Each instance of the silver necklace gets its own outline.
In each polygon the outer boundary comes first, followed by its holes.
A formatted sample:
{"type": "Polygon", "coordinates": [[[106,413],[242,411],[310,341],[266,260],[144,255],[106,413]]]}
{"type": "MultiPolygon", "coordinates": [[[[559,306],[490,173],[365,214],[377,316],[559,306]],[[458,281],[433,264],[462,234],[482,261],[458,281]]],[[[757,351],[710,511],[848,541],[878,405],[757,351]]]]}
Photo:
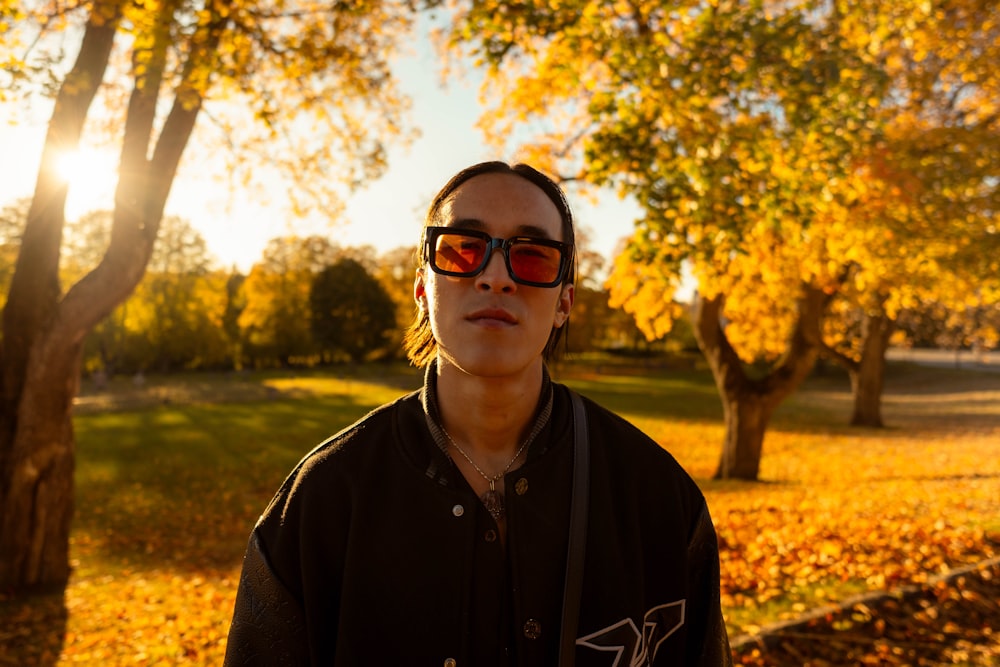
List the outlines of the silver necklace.
{"type": "Polygon", "coordinates": [[[495,483],[503,478],[524,450],[530,441],[530,437],[523,443],[501,472],[492,477],[486,474],[458,444],[450,435],[442,424],[441,430],[451,444],[489,484],[489,488],[480,498],[487,510],[498,523],[503,520],[505,513],[505,508],[503,496],[496,488],[495,483]]]}

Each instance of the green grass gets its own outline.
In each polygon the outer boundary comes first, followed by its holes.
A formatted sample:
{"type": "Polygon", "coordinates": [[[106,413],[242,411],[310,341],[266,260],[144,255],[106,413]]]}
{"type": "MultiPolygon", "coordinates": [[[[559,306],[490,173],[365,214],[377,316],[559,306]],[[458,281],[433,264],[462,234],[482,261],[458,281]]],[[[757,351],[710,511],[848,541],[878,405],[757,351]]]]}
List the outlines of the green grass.
{"type": "MultiPolygon", "coordinates": [[[[244,542],[255,519],[295,463],[316,444],[379,405],[402,394],[402,389],[373,384],[362,378],[343,379],[319,376],[289,377],[267,374],[260,379],[261,386],[275,388],[278,393],[268,400],[181,404],[173,402],[134,410],[84,414],[75,418],[78,452],[76,533],[92,536],[92,545],[103,553],[104,563],[184,566],[191,563],[231,566],[236,545],[244,542]]],[[[168,383],[160,383],[147,390],[157,394],[170,389],[168,383]]],[[[213,396],[225,396],[225,385],[213,385],[213,396]]],[[[241,389],[236,395],[241,399],[248,394],[241,389]]]]}
{"type": "Polygon", "coordinates": [[[759,604],[751,602],[741,606],[729,606],[726,611],[726,618],[731,638],[736,632],[749,633],[755,632],[768,623],[805,613],[829,598],[833,601],[842,600],[866,591],[867,587],[863,582],[853,581],[845,582],[832,578],[805,585],[791,587],[783,592],[781,597],[769,599],[759,604]]]}

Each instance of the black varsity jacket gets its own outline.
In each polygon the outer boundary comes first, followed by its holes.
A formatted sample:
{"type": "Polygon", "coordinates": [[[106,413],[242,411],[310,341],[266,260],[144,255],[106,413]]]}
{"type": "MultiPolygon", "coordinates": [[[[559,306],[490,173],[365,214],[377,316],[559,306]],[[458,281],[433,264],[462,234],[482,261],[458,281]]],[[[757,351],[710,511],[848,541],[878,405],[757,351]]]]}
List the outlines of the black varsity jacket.
{"type": "MultiPolygon", "coordinates": [[[[431,440],[418,391],[378,409],[310,452],[288,477],[253,530],[245,556],[224,665],[283,665],[492,667],[496,665],[555,666],[557,658],[572,469],[572,422],[568,389],[556,383],[552,417],[530,447],[527,462],[504,478],[507,519],[506,552],[497,536],[494,522],[459,472],[431,440]]],[[[589,523],[576,655],[576,666],[731,665],[731,656],[720,607],[718,546],[704,497],[673,457],[626,421],[585,398],[591,443],[589,523]]]]}

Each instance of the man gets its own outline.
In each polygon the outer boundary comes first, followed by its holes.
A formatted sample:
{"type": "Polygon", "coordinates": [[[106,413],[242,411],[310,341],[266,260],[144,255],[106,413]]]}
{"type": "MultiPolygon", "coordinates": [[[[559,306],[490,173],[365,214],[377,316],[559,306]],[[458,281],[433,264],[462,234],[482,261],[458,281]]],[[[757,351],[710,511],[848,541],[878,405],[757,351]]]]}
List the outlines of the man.
{"type": "Polygon", "coordinates": [[[570,637],[571,655],[560,654],[574,464],[572,392],[550,380],[544,361],[554,350],[573,307],[574,233],[572,216],[559,187],[530,166],[488,162],[461,171],[436,195],[427,215],[414,287],[418,313],[405,341],[411,361],[426,368],[424,388],[372,413],[309,453],[287,479],[253,531],[245,560],[225,664],[443,665],[447,667],[569,664],[584,665],[729,665],[731,658],[720,608],[717,542],[702,493],[668,453],[621,418],[586,400],[586,434],[590,442],[587,532],[576,633],[570,637]]]}

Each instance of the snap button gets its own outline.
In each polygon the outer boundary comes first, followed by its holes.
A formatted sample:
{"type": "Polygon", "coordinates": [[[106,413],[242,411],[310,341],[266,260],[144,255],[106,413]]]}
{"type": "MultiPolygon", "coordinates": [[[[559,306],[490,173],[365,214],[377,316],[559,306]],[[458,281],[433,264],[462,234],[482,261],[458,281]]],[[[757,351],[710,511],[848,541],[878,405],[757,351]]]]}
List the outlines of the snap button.
{"type": "Polygon", "coordinates": [[[449,658],[444,661],[443,666],[444,667],[456,667],[457,663],[455,659],[453,658],[449,658]]]}
{"type": "Polygon", "coordinates": [[[525,495],[528,490],[528,480],[522,476],[515,484],[515,492],[519,495],[525,495]]]}
{"type": "Polygon", "coordinates": [[[485,540],[490,543],[494,542],[497,538],[497,534],[495,530],[490,529],[485,532],[485,540]]]}
{"type": "Polygon", "coordinates": [[[452,507],[452,512],[455,517],[461,517],[464,513],[464,508],[461,504],[457,504],[452,507]]]}
{"type": "Polygon", "coordinates": [[[540,622],[534,619],[528,619],[524,626],[524,635],[526,638],[534,640],[539,638],[541,634],[541,626],[540,622]]]}

